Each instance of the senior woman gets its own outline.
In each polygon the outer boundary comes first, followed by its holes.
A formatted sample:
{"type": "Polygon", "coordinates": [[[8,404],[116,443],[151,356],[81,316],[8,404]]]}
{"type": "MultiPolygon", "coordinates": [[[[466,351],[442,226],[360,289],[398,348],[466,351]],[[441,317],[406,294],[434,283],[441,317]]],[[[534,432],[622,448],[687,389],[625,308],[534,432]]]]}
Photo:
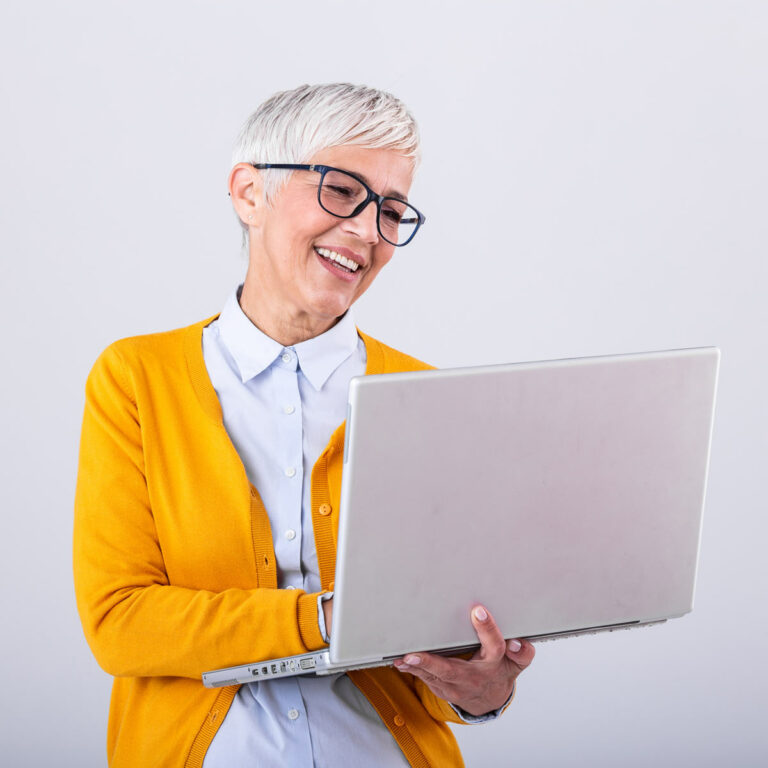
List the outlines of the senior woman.
{"type": "Polygon", "coordinates": [[[298,677],[209,690],[200,683],[203,671],[321,649],[332,632],[332,596],[347,386],[352,376],[429,367],[356,330],[350,309],[396,252],[413,238],[425,218],[407,199],[420,150],[415,122],[402,103],[389,94],[365,87],[340,84],[299,88],[272,96],[246,122],[236,145],[228,189],[249,247],[248,273],[219,314],[185,328],[120,340],[103,351],[88,377],[75,507],[74,561],[77,602],[87,639],[100,665],[114,677],[107,737],[110,766],[153,766],[458,766],[463,761],[447,722],[481,722],[497,717],[512,697],[516,677],[534,658],[529,642],[505,641],[486,608],[475,606],[470,617],[482,647],[470,658],[443,658],[419,651],[389,667],[323,677],[298,677]]]}

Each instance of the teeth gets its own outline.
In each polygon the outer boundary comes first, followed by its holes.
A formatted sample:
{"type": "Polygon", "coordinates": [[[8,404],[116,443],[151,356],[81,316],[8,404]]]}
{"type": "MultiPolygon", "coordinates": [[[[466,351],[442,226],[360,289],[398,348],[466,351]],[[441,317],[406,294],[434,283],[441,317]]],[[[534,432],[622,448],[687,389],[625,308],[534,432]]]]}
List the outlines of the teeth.
{"type": "Polygon", "coordinates": [[[358,269],[359,264],[331,250],[322,248],[316,248],[317,252],[324,257],[337,263],[347,268],[352,272],[354,272],[358,269]]]}

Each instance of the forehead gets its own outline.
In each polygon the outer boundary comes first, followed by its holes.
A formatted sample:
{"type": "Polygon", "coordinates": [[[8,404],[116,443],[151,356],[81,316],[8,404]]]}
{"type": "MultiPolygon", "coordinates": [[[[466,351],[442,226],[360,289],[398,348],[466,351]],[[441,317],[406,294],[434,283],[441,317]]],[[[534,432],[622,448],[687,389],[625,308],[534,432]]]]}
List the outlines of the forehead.
{"type": "Polygon", "coordinates": [[[351,172],[359,176],[376,192],[387,195],[391,194],[407,197],[413,178],[413,161],[398,151],[390,149],[375,149],[350,145],[342,145],[321,150],[310,159],[308,163],[328,165],[351,172]]]}

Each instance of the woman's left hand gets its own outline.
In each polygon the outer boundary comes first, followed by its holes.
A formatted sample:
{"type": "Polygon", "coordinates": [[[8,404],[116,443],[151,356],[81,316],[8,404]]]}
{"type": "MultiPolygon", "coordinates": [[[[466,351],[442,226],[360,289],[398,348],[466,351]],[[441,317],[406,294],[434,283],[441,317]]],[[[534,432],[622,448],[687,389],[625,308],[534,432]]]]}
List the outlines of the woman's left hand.
{"type": "Polygon", "coordinates": [[[442,656],[421,652],[408,654],[403,659],[394,661],[395,668],[420,678],[436,695],[469,713],[478,716],[495,710],[502,706],[510,695],[517,677],[532,662],[535,652],[533,645],[525,640],[505,640],[490,613],[482,606],[476,605],[471,612],[471,620],[481,645],[480,649],[468,660],[442,656]]]}

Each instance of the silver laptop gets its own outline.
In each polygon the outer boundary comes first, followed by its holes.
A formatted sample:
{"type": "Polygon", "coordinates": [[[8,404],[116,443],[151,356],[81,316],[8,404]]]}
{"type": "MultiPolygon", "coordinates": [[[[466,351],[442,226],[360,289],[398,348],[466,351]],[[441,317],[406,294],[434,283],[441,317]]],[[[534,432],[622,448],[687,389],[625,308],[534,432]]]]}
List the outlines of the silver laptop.
{"type": "Polygon", "coordinates": [[[716,347],[359,377],[350,382],[343,472],[331,647],[318,652],[258,662],[204,673],[203,684],[212,687],[306,673],[323,674],[388,664],[410,651],[453,653],[478,646],[469,618],[470,607],[479,602],[489,607],[506,638],[526,637],[532,641],[650,624],[681,616],[692,610],[719,358],[716,347]]]}

